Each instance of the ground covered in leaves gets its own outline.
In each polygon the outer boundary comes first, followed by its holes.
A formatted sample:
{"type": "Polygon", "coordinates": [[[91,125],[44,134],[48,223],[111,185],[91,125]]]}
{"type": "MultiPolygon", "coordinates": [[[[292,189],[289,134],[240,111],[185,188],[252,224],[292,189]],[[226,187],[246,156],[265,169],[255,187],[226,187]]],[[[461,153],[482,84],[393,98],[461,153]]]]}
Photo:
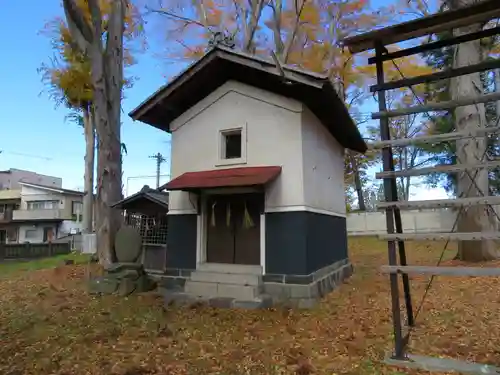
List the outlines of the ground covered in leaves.
{"type": "MultiPolygon", "coordinates": [[[[373,238],[350,239],[350,254],[355,267],[354,276],[344,285],[324,299],[316,309],[305,311],[292,311],[282,308],[261,311],[219,310],[196,306],[163,309],[162,300],[152,294],[123,298],[89,296],[85,291],[86,265],[69,265],[37,270],[33,267],[13,272],[4,273],[0,264],[0,374],[103,374],[131,375],[154,374],[222,374],[227,375],[252,374],[350,374],[354,375],[399,374],[416,374],[420,372],[385,366],[380,362],[392,347],[391,320],[388,277],[380,274],[378,267],[387,262],[386,245],[373,238]]],[[[499,280],[494,278],[462,278],[440,277],[435,280],[423,306],[411,343],[412,353],[464,359],[500,365],[500,325],[497,320],[500,305],[499,280]]],[[[434,265],[439,257],[443,243],[407,244],[410,264],[434,265]]],[[[427,277],[413,277],[412,282],[414,305],[419,304],[427,282],[427,277]]],[[[454,249],[447,251],[445,264],[457,264],[450,260],[455,254],[454,249]]]]}

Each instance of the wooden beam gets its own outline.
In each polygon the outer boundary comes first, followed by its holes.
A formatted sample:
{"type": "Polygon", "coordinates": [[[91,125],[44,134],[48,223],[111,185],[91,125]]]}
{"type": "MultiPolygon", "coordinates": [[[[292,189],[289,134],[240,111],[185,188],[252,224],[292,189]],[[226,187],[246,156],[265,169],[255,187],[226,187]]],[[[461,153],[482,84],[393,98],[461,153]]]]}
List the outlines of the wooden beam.
{"type": "Polygon", "coordinates": [[[366,33],[347,38],[342,41],[342,45],[348,47],[351,53],[356,53],[361,52],[375,48],[376,44],[388,45],[420,37],[431,34],[450,30],[464,26],[468,26],[472,24],[484,22],[500,16],[500,11],[497,0],[485,0],[479,3],[453,10],[432,14],[428,16],[398,24],[366,33]]]}
{"type": "Polygon", "coordinates": [[[387,147],[401,147],[418,144],[432,144],[450,141],[453,141],[461,139],[485,136],[492,133],[500,132],[500,127],[495,127],[479,128],[472,130],[467,130],[456,132],[426,136],[421,136],[410,138],[404,138],[385,141],[372,142],[367,145],[369,150],[381,149],[387,147]]]}
{"type": "Polygon", "coordinates": [[[442,40],[413,47],[400,50],[385,54],[380,57],[373,56],[368,59],[368,64],[374,64],[378,61],[387,61],[420,53],[467,42],[494,36],[500,33],[500,27],[495,27],[476,32],[442,40]]]}
{"type": "Polygon", "coordinates": [[[492,239],[490,240],[500,239],[500,232],[473,232],[465,233],[451,232],[449,233],[403,233],[383,234],[378,236],[380,240],[395,241],[431,241],[454,240],[460,241],[471,240],[475,240],[492,239]]]}
{"type": "Polygon", "coordinates": [[[483,71],[492,70],[500,68],[500,59],[496,59],[476,64],[434,73],[410,78],[406,78],[381,84],[374,85],[370,87],[370,92],[385,91],[405,87],[410,87],[416,85],[465,75],[483,71]]]}
{"type": "Polygon", "coordinates": [[[471,171],[486,168],[492,168],[500,166],[500,160],[495,160],[497,161],[480,162],[476,164],[465,164],[443,165],[439,165],[432,167],[420,168],[412,169],[408,169],[400,171],[391,171],[379,172],[375,174],[376,179],[381,179],[399,177],[404,177],[421,176],[430,174],[435,173],[458,173],[466,171],[471,171]]]}
{"type": "Polygon", "coordinates": [[[484,276],[500,276],[500,268],[494,267],[457,267],[435,266],[391,266],[385,265],[381,267],[381,273],[399,273],[404,274],[427,275],[463,276],[483,277],[484,276]]]}
{"type": "Polygon", "coordinates": [[[442,208],[457,207],[479,205],[500,205],[500,196],[487,196],[483,197],[477,197],[454,199],[430,200],[406,201],[384,202],[379,202],[377,205],[377,209],[384,210],[390,207],[395,207],[401,209],[405,209],[409,210],[416,209],[425,209],[442,208]]]}
{"type": "Polygon", "coordinates": [[[389,118],[427,112],[449,110],[464,106],[491,102],[500,100],[500,92],[496,92],[473,97],[466,97],[439,103],[430,103],[423,105],[403,108],[382,112],[376,112],[372,114],[372,119],[379,119],[384,117],[389,118]]]}
{"type": "Polygon", "coordinates": [[[500,368],[492,365],[477,363],[446,358],[439,358],[407,354],[407,360],[396,359],[392,358],[386,358],[384,362],[389,365],[414,369],[420,369],[426,372],[448,372],[452,371],[458,374],[485,375],[500,375],[500,368]]]}

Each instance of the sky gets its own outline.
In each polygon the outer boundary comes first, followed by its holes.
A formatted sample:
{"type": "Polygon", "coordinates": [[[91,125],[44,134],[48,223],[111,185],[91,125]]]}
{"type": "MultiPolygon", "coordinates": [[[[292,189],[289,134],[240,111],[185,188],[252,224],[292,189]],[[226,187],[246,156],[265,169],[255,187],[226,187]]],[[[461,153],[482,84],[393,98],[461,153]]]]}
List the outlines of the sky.
{"type": "MultiPolygon", "coordinates": [[[[59,0],[31,1],[29,12],[26,11],[26,2],[8,1],[0,14],[0,24],[3,30],[0,34],[0,44],[4,53],[0,63],[0,98],[2,111],[0,121],[0,170],[14,168],[30,170],[38,173],[61,177],[65,188],[83,190],[84,153],[85,147],[82,129],[66,118],[70,111],[62,107],[57,107],[50,97],[37,69],[44,63],[49,63],[54,54],[48,38],[40,33],[46,23],[63,14],[59,0]],[[14,36],[6,30],[14,30],[14,36]]],[[[167,160],[161,167],[161,183],[169,181],[170,136],[164,132],[142,123],[132,121],[128,116],[129,112],[167,81],[167,77],[171,77],[184,68],[183,64],[169,64],[157,57],[163,46],[160,35],[148,34],[149,50],[137,56],[138,63],[127,70],[127,74],[138,78],[131,89],[126,89],[122,117],[122,140],[126,145],[128,152],[123,161],[123,182],[125,195],[133,194],[146,184],[155,187],[156,161],[148,156],[161,152],[167,160]]],[[[442,189],[430,189],[416,186],[412,191],[413,199],[435,199],[446,196],[442,189]]],[[[362,111],[372,110],[372,106],[368,105],[362,111]]]]}

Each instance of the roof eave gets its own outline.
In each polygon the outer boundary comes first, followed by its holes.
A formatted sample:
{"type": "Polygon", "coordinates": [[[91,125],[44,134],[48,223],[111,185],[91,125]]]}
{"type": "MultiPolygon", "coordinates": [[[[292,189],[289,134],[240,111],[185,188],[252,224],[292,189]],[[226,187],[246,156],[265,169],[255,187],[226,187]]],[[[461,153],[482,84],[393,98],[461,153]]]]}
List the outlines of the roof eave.
{"type": "Polygon", "coordinates": [[[168,203],[163,202],[159,200],[147,193],[141,192],[137,192],[131,196],[117,202],[111,205],[111,208],[119,208],[119,206],[123,206],[131,203],[138,199],[145,198],[151,201],[168,209],[168,203]]]}
{"type": "MultiPolygon", "coordinates": [[[[277,75],[281,75],[281,73],[274,63],[275,62],[266,59],[221,47],[214,47],[201,58],[193,63],[179,74],[170,82],[161,87],[138,106],[128,114],[134,121],[140,121],[151,110],[166,96],[190,79],[192,75],[217,58],[227,61],[237,63],[269,73],[277,75]]],[[[308,72],[289,66],[282,66],[287,79],[301,83],[320,87],[324,81],[329,81],[327,75],[308,72]]]]}

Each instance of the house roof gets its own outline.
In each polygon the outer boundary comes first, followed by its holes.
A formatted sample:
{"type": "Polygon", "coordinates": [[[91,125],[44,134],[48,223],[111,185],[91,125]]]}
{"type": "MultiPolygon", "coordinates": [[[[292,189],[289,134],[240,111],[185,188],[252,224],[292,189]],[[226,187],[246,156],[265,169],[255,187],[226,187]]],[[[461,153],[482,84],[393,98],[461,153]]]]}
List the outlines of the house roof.
{"type": "Polygon", "coordinates": [[[86,194],[83,192],[78,191],[74,190],[66,189],[50,186],[43,185],[20,181],[19,184],[23,186],[27,186],[55,192],[63,194],[76,195],[82,196],[86,194]]]}
{"type": "Polygon", "coordinates": [[[172,121],[226,82],[230,80],[234,80],[302,102],[315,114],[342,146],[360,152],[365,152],[367,147],[356,125],[350,116],[346,106],[337,94],[333,84],[327,76],[304,71],[288,66],[282,66],[281,71],[272,60],[268,60],[244,53],[218,46],[213,48],[169,83],[165,85],[148,98],[129,114],[134,120],[138,120],[165,131],[170,132],[170,125],[172,121]]]}
{"type": "Polygon", "coordinates": [[[357,53],[372,49],[378,44],[384,46],[448,30],[477,23],[488,21],[494,18],[500,17],[500,8],[498,0],[487,0],[468,6],[462,7],[456,10],[442,12],[377,30],[359,35],[347,38],[342,41],[343,46],[348,47],[351,53],[357,53]]]}
{"type": "Polygon", "coordinates": [[[281,166],[264,166],[260,167],[244,167],[223,169],[185,173],[167,183],[159,188],[161,190],[173,190],[196,191],[212,188],[235,187],[262,186],[266,184],[278,176],[281,172],[281,166]]]}
{"type": "Polygon", "coordinates": [[[140,200],[144,199],[148,200],[165,208],[168,209],[168,202],[169,196],[167,192],[162,192],[158,190],[151,189],[149,186],[145,185],[140,191],[118,202],[115,203],[110,207],[123,209],[127,209],[127,206],[140,200]]]}

